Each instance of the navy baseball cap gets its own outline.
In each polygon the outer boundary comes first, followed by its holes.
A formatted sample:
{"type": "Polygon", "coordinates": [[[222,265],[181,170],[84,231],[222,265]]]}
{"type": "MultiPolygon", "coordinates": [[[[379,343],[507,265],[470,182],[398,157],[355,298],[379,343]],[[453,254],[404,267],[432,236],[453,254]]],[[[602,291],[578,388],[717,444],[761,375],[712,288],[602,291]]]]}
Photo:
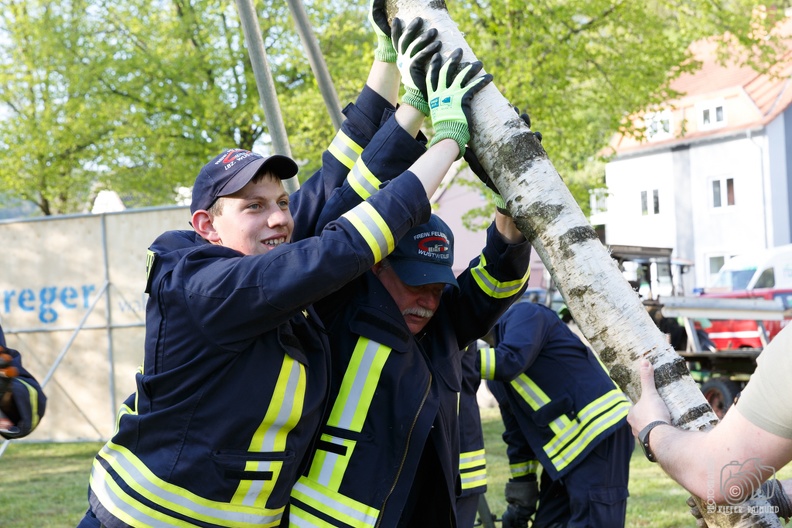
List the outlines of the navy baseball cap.
{"type": "Polygon", "coordinates": [[[429,284],[442,283],[459,287],[452,269],[453,261],[453,234],[447,224],[437,216],[432,214],[429,222],[415,227],[410,230],[402,237],[394,250],[387,258],[391,266],[401,280],[406,284],[412,286],[421,286],[429,284]]]}
{"type": "Polygon", "coordinates": [[[281,155],[264,156],[244,149],[228,149],[217,156],[203,167],[196,178],[192,191],[191,214],[196,211],[209,209],[219,197],[230,195],[240,190],[258,174],[267,171],[281,179],[287,179],[296,175],[298,171],[298,166],[291,158],[281,155]]]}

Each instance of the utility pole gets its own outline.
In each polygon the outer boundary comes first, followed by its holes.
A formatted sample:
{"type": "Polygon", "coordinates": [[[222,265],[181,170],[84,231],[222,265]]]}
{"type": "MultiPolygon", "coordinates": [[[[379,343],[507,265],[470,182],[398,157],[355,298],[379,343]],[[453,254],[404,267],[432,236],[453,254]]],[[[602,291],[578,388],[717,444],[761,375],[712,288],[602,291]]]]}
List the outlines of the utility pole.
{"type": "Polygon", "coordinates": [[[344,118],[341,110],[341,106],[330,75],[307,16],[302,0],[287,0],[298,34],[305,49],[309,63],[316,79],[326,107],[335,129],[340,129],[344,118]]]}
{"type": "MultiPolygon", "coordinates": [[[[268,130],[272,140],[273,153],[291,156],[291,152],[284,123],[281,114],[274,83],[266,55],[256,12],[251,0],[236,0],[238,10],[255,78],[260,99],[263,109],[268,130]]],[[[299,181],[296,176],[283,181],[286,191],[291,194],[299,188],[299,181]]]]}

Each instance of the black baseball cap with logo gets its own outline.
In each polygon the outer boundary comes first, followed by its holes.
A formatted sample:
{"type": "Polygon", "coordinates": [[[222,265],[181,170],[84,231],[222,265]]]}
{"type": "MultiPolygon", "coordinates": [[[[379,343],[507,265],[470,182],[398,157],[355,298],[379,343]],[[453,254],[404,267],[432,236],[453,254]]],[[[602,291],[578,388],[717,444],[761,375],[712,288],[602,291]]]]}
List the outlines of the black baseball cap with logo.
{"type": "Polygon", "coordinates": [[[219,197],[230,195],[240,190],[257,175],[266,171],[281,179],[287,179],[296,175],[298,171],[298,166],[291,158],[281,155],[264,156],[244,149],[230,149],[224,151],[204,166],[196,178],[192,192],[191,213],[201,210],[208,210],[219,197]]]}

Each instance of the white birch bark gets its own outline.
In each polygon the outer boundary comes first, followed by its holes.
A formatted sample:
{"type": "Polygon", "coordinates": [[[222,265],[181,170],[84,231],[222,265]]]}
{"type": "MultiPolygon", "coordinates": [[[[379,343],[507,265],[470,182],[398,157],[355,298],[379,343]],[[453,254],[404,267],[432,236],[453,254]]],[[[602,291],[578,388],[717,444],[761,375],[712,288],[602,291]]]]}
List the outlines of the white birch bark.
{"type": "MultiPolygon", "coordinates": [[[[520,229],[533,246],[552,276],[581,330],[607,366],[614,381],[634,402],[640,395],[640,379],[638,367],[642,358],[648,358],[654,366],[657,388],[669,409],[674,424],[687,430],[704,430],[717,423],[717,418],[689,373],[685,362],[673,349],[651,319],[643,305],[603,246],[539,143],[498,90],[497,79],[475,96],[472,117],[472,145],[482,164],[498,187],[520,229]]],[[[438,29],[445,53],[459,47],[464,51],[464,61],[475,61],[476,57],[451,19],[442,0],[389,0],[388,13],[408,22],[419,16],[438,29]]],[[[774,513],[752,514],[746,512],[728,515],[703,513],[710,527],[781,526],[774,513]]],[[[767,500],[757,499],[745,504],[757,511],[767,511],[767,500]]],[[[706,505],[700,500],[700,510],[706,513],[706,505]]]]}

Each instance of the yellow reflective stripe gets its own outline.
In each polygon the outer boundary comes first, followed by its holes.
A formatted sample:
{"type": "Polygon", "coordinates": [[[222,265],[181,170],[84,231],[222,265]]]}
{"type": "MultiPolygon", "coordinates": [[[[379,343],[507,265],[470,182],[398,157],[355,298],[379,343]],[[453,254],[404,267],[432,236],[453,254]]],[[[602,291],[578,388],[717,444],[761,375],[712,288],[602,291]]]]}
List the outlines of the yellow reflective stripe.
{"type": "Polygon", "coordinates": [[[556,469],[560,471],[568,465],[595,439],[603,432],[627,416],[631,403],[620,390],[615,389],[598,398],[585,407],[578,415],[576,420],[569,423],[567,427],[549,442],[543,448],[556,469]]]}
{"type": "Polygon", "coordinates": [[[115,425],[114,434],[118,433],[120,429],[120,422],[124,415],[136,415],[137,412],[126,405],[122,404],[116,416],[116,420],[115,425]]]}
{"type": "MultiPolygon", "coordinates": [[[[303,412],[306,383],[306,375],[305,368],[301,363],[286,355],[281,366],[270,403],[262,421],[251,439],[249,451],[255,453],[283,452],[286,448],[287,436],[298,423],[303,412]]],[[[283,464],[283,460],[247,460],[244,470],[260,472],[272,471],[272,478],[265,480],[241,480],[231,502],[263,508],[280,476],[283,464]]]]}
{"type": "Polygon", "coordinates": [[[394,237],[388,226],[379,213],[372,205],[367,202],[363,202],[341,216],[351,222],[367,243],[373,254],[375,262],[379,262],[386,256],[392,252],[395,247],[394,237]]]}
{"type": "Polygon", "coordinates": [[[361,154],[363,147],[357,144],[341,130],[339,130],[327,150],[341,163],[348,168],[352,168],[355,162],[361,154]]]}
{"type": "Polygon", "coordinates": [[[486,467],[485,449],[483,449],[462,453],[460,453],[460,459],[459,470],[462,489],[469,489],[485,485],[487,484],[486,467]]]}
{"type": "MultiPolygon", "coordinates": [[[[146,467],[144,463],[125,447],[109,441],[98,454],[124,482],[132,490],[160,507],[198,521],[231,527],[277,526],[285,508],[268,509],[208,500],[185,489],[162,480],[146,467]]],[[[156,511],[119,487],[114,478],[97,458],[93,465],[90,481],[91,489],[100,499],[104,507],[112,514],[123,521],[136,526],[142,526],[141,522],[151,522],[153,526],[162,526],[166,524],[183,525],[185,520],[173,517],[166,512],[156,511]]]]}
{"type": "Polygon", "coordinates": [[[534,411],[540,408],[551,401],[550,399],[535,382],[524,373],[521,374],[515,379],[511,381],[511,385],[515,389],[534,411]]]}
{"type": "MultiPolygon", "coordinates": [[[[551,400],[533,380],[523,373],[515,379],[511,381],[511,385],[514,389],[533,410],[535,411],[550,402],[551,400]]],[[[561,415],[549,424],[550,429],[557,435],[562,433],[568,425],[570,421],[566,415],[561,415]]]]}
{"type": "Polygon", "coordinates": [[[537,474],[539,467],[539,460],[529,460],[527,461],[510,464],[509,467],[511,478],[516,478],[532,474],[537,474]]]}
{"type": "Polygon", "coordinates": [[[36,428],[39,422],[38,403],[38,392],[35,387],[21,379],[18,379],[27,390],[31,409],[31,430],[36,428]]]}
{"type": "Polygon", "coordinates": [[[526,271],[525,275],[521,279],[501,282],[496,279],[485,269],[486,265],[485,257],[482,252],[480,256],[478,265],[471,269],[472,276],[483,292],[488,296],[499,299],[507,298],[517,294],[524,284],[526,284],[530,276],[530,266],[526,271]]]}
{"type": "Polygon", "coordinates": [[[478,470],[464,473],[465,474],[460,473],[461,486],[462,490],[475,488],[487,485],[487,481],[486,468],[482,468],[478,470]]]}
{"type": "MultiPolygon", "coordinates": [[[[307,478],[302,476],[295,485],[292,491],[292,497],[308,505],[325,514],[354,528],[365,528],[374,527],[379,514],[379,510],[354,500],[307,478]]],[[[293,503],[290,509],[290,517],[300,510],[293,503]]]]}
{"type": "Polygon", "coordinates": [[[464,453],[460,453],[460,460],[459,467],[460,471],[471,468],[472,467],[476,467],[486,463],[485,454],[485,449],[482,449],[474,451],[464,453]]]}
{"type": "Polygon", "coordinates": [[[487,347],[479,349],[480,357],[480,375],[482,379],[490,380],[494,380],[496,362],[495,349],[491,347],[487,347]]]}
{"type": "Polygon", "coordinates": [[[124,523],[142,528],[150,528],[175,523],[176,520],[146,505],[138,502],[127,496],[117,483],[106,473],[98,460],[94,460],[89,485],[92,491],[105,509],[124,523]]]}
{"type": "Polygon", "coordinates": [[[357,342],[340,387],[339,392],[328,420],[328,425],[360,432],[367,415],[385,363],[391,352],[390,348],[362,337],[357,342]]]}
{"type": "Polygon", "coordinates": [[[347,177],[347,181],[355,192],[364,200],[368,198],[377,192],[381,183],[365,164],[361,156],[355,164],[347,177]]]}
{"type": "MultiPolygon", "coordinates": [[[[361,336],[357,342],[327,422],[328,426],[357,432],[361,431],[368,413],[384,367],[392,349],[361,336]]],[[[323,433],[322,440],[344,447],[344,455],[324,450],[318,450],[310,469],[309,476],[321,485],[333,490],[338,490],[347,468],[356,444],[353,440],[339,438],[323,433]]]]}
{"type": "Polygon", "coordinates": [[[340,486],[356,444],[354,440],[335,437],[327,434],[322,434],[321,439],[326,442],[339,446],[345,450],[344,455],[321,449],[316,450],[309,473],[309,477],[314,480],[331,489],[337,490],[340,486]]]}

